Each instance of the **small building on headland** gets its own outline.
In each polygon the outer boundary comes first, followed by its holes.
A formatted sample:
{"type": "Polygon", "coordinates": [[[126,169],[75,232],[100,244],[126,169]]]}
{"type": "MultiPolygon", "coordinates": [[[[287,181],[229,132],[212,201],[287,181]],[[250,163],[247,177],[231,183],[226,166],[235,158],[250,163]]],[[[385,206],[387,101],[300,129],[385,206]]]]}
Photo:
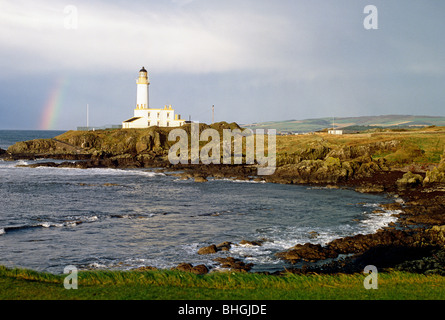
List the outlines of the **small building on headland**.
{"type": "Polygon", "coordinates": [[[342,135],[343,134],[343,130],[335,129],[329,129],[328,132],[328,134],[338,135],[342,135]]]}
{"type": "Polygon", "coordinates": [[[185,122],[179,114],[175,114],[175,110],[170,105],[163,108],[149,108],[149,86],[150,82],[148,76],[147,70],[143,67],[139,72],[139,76],[136,81],[137,87],[137,91],[136,106],[133,117],[122,122],[122,129],[131,128],[147,128],[151,126],[166,127],[177,127],[182,126],[185,122]]]}

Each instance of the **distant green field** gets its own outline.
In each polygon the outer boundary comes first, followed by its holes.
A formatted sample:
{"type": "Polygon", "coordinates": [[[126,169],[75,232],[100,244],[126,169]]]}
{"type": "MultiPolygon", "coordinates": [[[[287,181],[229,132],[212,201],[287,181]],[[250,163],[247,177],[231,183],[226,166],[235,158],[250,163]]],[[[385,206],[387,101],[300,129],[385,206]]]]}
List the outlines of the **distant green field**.
{"type": "Polygon", "coordinates": [[[284,131],[299,132],[308,132],[317,131],[332,127],[334,122],[335,128],[362,127],[370,126],[373,127],[393,127],[400,128],[418,126],[445,126],[445,117],[420,116],[404,115],[384,115],[380,116],[345,117],[333,118],[325,118],[298,120],[272,121],[260,123],[248,124],[242,126],[254,129],[275,129],[280,132],[284,131]]]}

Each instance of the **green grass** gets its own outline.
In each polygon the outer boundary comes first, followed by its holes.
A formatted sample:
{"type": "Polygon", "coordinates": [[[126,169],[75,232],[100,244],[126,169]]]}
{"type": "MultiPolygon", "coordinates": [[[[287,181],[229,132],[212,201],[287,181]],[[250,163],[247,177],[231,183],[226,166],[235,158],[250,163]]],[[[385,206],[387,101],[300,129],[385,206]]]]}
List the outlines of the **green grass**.
{"type": "Polygon", "coordinates": [[[0,299],[20,299],[69,300],[73,299],[86,300],[139,300],[143,299],[180,300],[246,300],[332,300],[339,299],[343,300],[414,299],[445,299],[445,277],[433,275],[422,275],[398,272],[379,273],[378,289],[366,290],[363,285],[365,274],[309,275],[299,275],[289,274],[282,276],[276,276],[248,273],[213,273],[202,276],[184,272],[163,270],[155,271],[88,271],[78,272],[78,290],[68,290],[64,288],[63,282],[65,275],[57,275],[22,269],[10,269],[0,266],[0,299]]]}

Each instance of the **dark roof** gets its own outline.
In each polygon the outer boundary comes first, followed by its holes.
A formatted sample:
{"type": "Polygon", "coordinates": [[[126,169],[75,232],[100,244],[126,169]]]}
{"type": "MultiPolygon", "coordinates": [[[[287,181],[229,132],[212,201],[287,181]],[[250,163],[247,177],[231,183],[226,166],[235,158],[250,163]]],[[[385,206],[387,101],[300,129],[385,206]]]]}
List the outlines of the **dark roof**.
{"type": "Polygon", "coordinates": [[[132,122],[136,120],[142,118],[140,117],[134,117],[125,121],[122,121],[127,123],[128,122],[132,122]]]}
{"type": "Polygon", "coordinates": [[[142,69],[138,72],[147,72],[147,71],[143,66],[142,69]]]}

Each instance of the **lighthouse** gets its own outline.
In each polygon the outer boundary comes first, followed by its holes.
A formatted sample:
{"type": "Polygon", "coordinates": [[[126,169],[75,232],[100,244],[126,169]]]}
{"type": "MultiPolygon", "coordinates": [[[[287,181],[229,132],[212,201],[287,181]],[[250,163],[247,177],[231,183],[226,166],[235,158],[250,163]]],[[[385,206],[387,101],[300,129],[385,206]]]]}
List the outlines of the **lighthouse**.
{"type": "Polygon", "coordinates": [[[149,85],[150,83],[147,71],[143,66],[139,71],[139,75],[136,81],[137,87],[136,102],[136,106],[133,117],[122,122],[122,128],[128,129],[133,128],[147,128],[151,126],[166,127],[177,127],[182,126],[185,122],[179,114],[175,114],[175,111],[171,105],[166,105],[162,108],[149,108],[149,85]]]}
{"type": "Polygon", "coordinates": [[[136,105],[136,109],[148,109],[149,107],[148,92],[149,94],[148,88],[150,83],[149,80],[147,71],[143,66],[142,68],[139,72],[139,76],[137,80],[136,79],[137,87],[137,94],[136,105]]]}

